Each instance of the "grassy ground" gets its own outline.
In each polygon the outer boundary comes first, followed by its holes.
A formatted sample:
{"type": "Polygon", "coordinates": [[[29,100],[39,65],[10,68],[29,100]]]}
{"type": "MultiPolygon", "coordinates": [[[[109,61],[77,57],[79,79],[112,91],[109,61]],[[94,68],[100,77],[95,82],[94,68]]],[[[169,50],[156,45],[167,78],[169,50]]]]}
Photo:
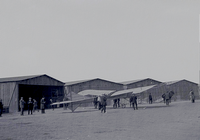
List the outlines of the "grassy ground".
{"type": "Polygon", "coordinates": [[[42,114],[36,111],[33,115],[27,115],[26,111],[24,116],[20,116],[19,113],[11,114],[3,114],[3,117],[0,118],[0,140],[47,140],[51,139],[68,140],[200,140],[200,101],[196,101],[194,104],[188,101],[182,102],[176,102],[172,103],[167,108],[163,103],[148,105],[139,105],[139,110],[134,110],[128,107],[126,108],[112,109],[112,107],[108,107],[107,112],[105,114],[95,109],[91,108],[79,108],[73,113],[69,110],[58,109],[54,110],[46,110],[46,114],[42,114]]]}

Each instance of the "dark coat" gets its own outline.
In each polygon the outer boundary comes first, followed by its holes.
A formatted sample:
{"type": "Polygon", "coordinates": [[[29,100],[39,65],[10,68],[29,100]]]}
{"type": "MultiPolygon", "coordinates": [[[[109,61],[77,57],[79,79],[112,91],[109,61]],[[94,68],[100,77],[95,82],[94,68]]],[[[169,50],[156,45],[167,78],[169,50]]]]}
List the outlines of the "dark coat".
{"type": "Polygon", "coordinates": [[[149,100],[152,100],[152,95],[149,95],[149,100]]]}
{"type": "Polygon", "coordinates": [[[3,110],[3,104],[4,103],[0,102],[0,109],[3,110]]]}
{"type": "Polygon", "coordinates": [[[132,103],[137,103],[137,96],[133,96],[133,100],[132,103]]]}
{"type": "Polygon", "coordinates": [[[32,101],[28,101],[28,107],[29,109],[33,109],[33,102],[32,101]]]}
{"type": "Polygon", "coordinates": [[[104,106],[108,105],[107,104],[107,98],[105,97],[103,97],[102,104],[104,106]]]}
{"type": "Polygon", "coordinates": [[[133,102],[133,96],[131,96],[130,99],[130,103],[133,102]]]}

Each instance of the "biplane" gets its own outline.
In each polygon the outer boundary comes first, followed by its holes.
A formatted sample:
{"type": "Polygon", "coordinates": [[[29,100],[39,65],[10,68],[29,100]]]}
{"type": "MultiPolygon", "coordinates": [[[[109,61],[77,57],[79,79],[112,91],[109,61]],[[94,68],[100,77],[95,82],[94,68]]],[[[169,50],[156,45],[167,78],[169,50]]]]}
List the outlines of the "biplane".
{"type": "Polygon", "coordinates": [[[122,90],[90,90],[85,90],[78,93],[78,95],[82,96],[84,98],[82,99],[77,99],[73,100],[73,97],[71,100],[67,101],[57,102],[50,105],[67,104],[67,108],[68,108],[73,112],[80,106],[82,105],[80,104],[90,103],[94,101],[94,98],[98,97],[96,96],[101,96],[106,95],[108,100],[110,100],[118,98],[131,98],[129,97],[133,94],[139,94],[150,89],[154,87],[156,85],[151,85],[153,86],[148,86],[135,88],[122,90]]]}

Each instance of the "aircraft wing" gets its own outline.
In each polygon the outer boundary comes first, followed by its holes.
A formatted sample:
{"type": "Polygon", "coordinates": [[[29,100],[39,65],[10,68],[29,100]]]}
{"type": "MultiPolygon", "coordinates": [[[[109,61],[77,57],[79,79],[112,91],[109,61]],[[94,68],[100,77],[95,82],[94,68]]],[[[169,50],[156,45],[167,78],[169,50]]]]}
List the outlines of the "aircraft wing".
{"type": "Polygon", "coordinates": [[[88,99],[84,99],[80,100],[68,101],[57,102],[50,104],[53,105],[66,104],[71,104],[71,103],[75,104],[84,103],[88,103],[93,101],[94,99],[95,98],[92,98],[88,99]]]}
{"type": "Polygon", "coordinates": [[[67,108],[68,107],[73,113],[81,104],[87,103],[90,103],[94,101],[94,98],[88,98],[90,99],[85,99],[70,101],[72,100],[68,101],[65,101],[53,103],[51,105],[68,104],[67,108]]]}
{"type": "Polygon", "coordinates": [[[86,90],[82,91],[78,93],[79,95],[88,96],[102,96],[104,94],[109,95],[113,93],[114,92],[116,91],[114,90],[86,90]]]}
{"type": "Polygon", "coordinates": [[[149,86],[134,88],[125,90],[121,90],[114,93],[109,97],[113,99],[118,98],[129,98],[131,94],[138,94],[148,90],[154,87],[156,85],[151,85],[153,86],[149,86]]]}

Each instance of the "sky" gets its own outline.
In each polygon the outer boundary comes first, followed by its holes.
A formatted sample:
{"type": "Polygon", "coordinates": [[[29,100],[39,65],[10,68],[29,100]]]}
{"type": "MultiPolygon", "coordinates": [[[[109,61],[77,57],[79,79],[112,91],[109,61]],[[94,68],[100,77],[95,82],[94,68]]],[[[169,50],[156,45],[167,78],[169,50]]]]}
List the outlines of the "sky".
{"type": "Polygon", "coordinates": [[[200,58],[199,27],[200,1],[196,0],[119,0],[112,1],[110,0],[13,0],[0,0],[0,78],[22,76],[46,74],[63,82],[99,78],[115,82],[119,82],[149,78],[164,82],[185,79],[194,82],[199,83],[199,68],[200,58]]]}

